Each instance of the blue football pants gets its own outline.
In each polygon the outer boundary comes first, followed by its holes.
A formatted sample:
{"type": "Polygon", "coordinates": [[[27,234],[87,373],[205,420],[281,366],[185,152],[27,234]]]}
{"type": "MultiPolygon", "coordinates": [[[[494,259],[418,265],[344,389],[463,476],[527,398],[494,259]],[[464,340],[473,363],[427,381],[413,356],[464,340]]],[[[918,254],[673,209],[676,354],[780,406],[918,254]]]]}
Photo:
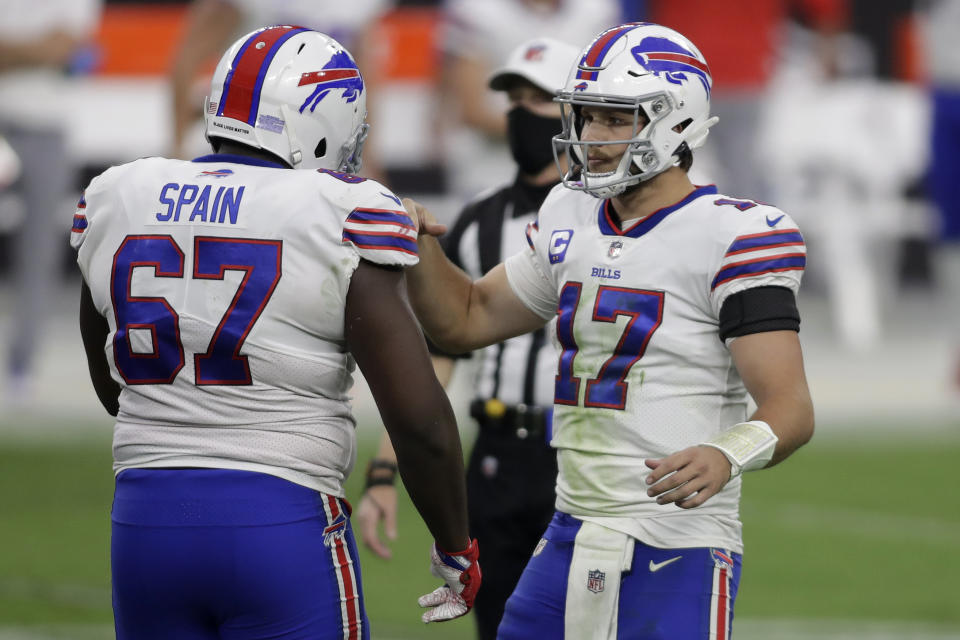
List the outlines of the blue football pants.
{"type": "Polygon", "coordinates": [[[498,630],[498,640],[564,639],[565,615],[568,606],[589,606],[589,589],[620,588],[617,609],[617,640],[730,640],[734,605],[740,577],[741,555],[717,548],[685,548],[661,549],[635,542],[630,571],[624,572],[619,584],[604,584],[602,576],[584,577],[585,587],[580,603],[567,603],[568,578],[577,534],[583,522],[569,515],[557,512],[525,569],[515,590],[507,602],[504,615],[498,630]]]}
{"type": "Polygon", "coordinates": [[[370,637],[363,601],[357,552],[345,501],[269,475],[242,471],[211,469],[128,469],[117,476],[112,518],[111,558],[116,636],[118,640],[308,640],[364,640],[370,637]]]}

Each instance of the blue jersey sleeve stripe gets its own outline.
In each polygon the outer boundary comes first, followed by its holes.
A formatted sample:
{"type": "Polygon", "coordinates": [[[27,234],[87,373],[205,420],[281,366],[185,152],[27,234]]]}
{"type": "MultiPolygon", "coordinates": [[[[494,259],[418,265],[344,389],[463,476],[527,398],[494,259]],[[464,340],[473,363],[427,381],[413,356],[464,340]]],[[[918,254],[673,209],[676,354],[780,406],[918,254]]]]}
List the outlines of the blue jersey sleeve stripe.
{"type": "Polygon", "coordinates": [[[399,250],[414,255],[418,255],[417,248],[417,243],[408,237],[399,234],[379,233],[358,233],[345,230],[342,237],[344,241],[348,241],[361,248],[384,249],[388,249],[399,250]]]}
{"type": "Polygon", "coordinates": [[[716,276],[711,286],[711,290],[728,281],[742,277],[757,275],[764,273],[794,270],[801,270],[805,267],[806,257],[802,254],[792,254],[788,256],[780,257],[773,259],[764,259],[739,263],[722,269],[716,276]]]}
{"type": "Polygon", "coordinates": [[[736,250],[730,250],[725,254],[725,258],[741,254],[774,249],[783,247],[800,246],[804,246],[804,241],[802,240],[764,244],[736,250]]]}
{"type": "Polygon", "coordinates": [[[759,248],[766,248],[783,245],[802,245],[804,241],[802,235],[796,230],[786,230],[738,237],[730,246],[726,255],[730,255],[749,250],[755,250],[759,248]]]}
{"type": "Polygon", "coordinates": [[[390,210],[368,209],[358,209],[353,210],[347,218],[347,222],[385,222],[397,224],[411,229],[415,228],[409,215],[404,212],[390,210]]]}
{"type": "Polygon", "coordinates": [[[75,232],[81,232],[87,228],[88,224],[87,218],[83,215],[79,214],[75,214],[73,218],[72,231],[75,232]]]}

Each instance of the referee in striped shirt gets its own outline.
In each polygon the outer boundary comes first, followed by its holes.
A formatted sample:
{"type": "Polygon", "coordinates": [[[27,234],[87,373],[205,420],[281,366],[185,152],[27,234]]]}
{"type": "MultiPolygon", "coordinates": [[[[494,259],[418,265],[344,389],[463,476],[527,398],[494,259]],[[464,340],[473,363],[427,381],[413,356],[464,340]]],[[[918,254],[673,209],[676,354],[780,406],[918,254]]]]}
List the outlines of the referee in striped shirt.
{"type": "MultiPolygon", "coordinates": [[[[553,515],[557,467],[555,451],[549,446],[557,360],[550,338],[554,323],[542,329],[486,348],[472,355],[479,359],[470,414],[479,427],[467,470],[468,506],[471,536],[477,539],[483,558],[483,583],[474,605],[480,640],[494,639],[507,599],[512,592],[527,561],[553,515]]],[[[540,205],[559,179],[550,139],[561,131],[560,109],[553,99],[579,52],[574,46],[548,38],[538,38],[522,44],[509,55],[506,65],[491,75],[488,87],[508,94],[507,135],[511,153],[518,166],[515,182],[481,194],[464,208],[443,242],[446,255],[474,280],[526,246],[525,228],[535,220],[540,205]]],[[[365,492],[354,517],[363,542],[378,556],[390,558],[390,550],[377,533],[377,525],[382,519],[387,539],[396,538],[395,456],[385,433],[376,457],[368,462],[365,492]]],[[[434,363],[439,380],[446,386],[452,376],[456,356],[434,354],[434,363]]]]}

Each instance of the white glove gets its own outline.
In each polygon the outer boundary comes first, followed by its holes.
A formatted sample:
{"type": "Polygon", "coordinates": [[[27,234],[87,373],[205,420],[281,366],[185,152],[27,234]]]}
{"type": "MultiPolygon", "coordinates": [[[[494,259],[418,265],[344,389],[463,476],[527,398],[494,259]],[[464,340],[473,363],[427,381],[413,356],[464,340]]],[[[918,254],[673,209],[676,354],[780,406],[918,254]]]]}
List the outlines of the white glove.
{"type": "Polygon", "coordinates": [[[432,545],[430,572],[435,576],[444,580],[445,584],[430,593],[420,597],[417,601],[421,607],[430,608],[421,616],[424,623],[449,620],[465,615],[472,607],[481,582],[481,573],[478,561],[478,542],[474,539],[466,549],[453,553],[448,553],[438,548],[436,544],[432,545]]]}

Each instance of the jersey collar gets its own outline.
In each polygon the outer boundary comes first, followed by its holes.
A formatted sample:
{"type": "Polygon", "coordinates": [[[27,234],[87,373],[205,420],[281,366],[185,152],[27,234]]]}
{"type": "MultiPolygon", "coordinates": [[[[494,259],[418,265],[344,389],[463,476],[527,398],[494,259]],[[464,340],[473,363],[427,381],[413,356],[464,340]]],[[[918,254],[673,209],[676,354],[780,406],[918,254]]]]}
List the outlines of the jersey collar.
{"type": "Polygon", "coordinates": [[[215,153],[198,157],[192,160],[192,162],[214,163],[231,163],[273,168],[287,169],[288,167],[280,163],[258,158],[233,154],[227,154],[215,153]]]}
{"type": "Polygon", "coordinates": [[[718,190],[714,184],[696,188],[677,203],[661,208],[645,218],[635,223],[625,230],[621,230],[610,209],[610,199],[604,200],[598,210],[598,224],[603,235],[622,236],[633,238],[639,238],[651,230],[670,214],[680,209],[694,200],[704,195],[717,194],[718,190]]]}

